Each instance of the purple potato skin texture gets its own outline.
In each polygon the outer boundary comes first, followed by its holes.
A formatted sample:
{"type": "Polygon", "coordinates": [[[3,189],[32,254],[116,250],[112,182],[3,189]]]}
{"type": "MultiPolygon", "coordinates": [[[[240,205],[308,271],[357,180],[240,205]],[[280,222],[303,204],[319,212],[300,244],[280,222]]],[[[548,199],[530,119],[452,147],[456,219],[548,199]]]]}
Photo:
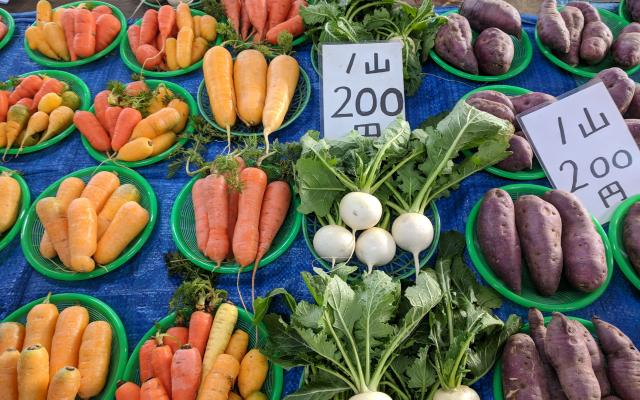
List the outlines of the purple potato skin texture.
{"type": "Polygon", "coordinates": [[[516,8],[505,1],[501,0],[465,0],[460,8],[459,12],[468,19],[473,30],[477,32],[481,32],[488,28],[493,27],[498,28],[508,34],[520,38],[522,31],[521,17],[516,8]]]}
{"type": "Polygon", "coordinates": [[[635,21],[640,21],[640,0],[626,0],[626,7],[634,22],[635,21]]]}
{"type": "Polygon", "coordinates": [[[593,21],[585,24],[582,34],[582,39],[580,49],[580,58],[590,65],[594,65],[600,63],[606,56],[613,42],[613,34],[607,25],[601,21],[593,21]]]}
{"type": "Polygon", "coordinates": [[[594,291],[603,284],[607,276],[607,266],[604,245],[601,238],[594,226],[590,214],[575,195],[561,190],[551,190],[544,194],[543,199],[554,205],[560,215],[562,222],[562,246],[564,262],[564,275],[572,286],[577,289],[588,293],[594,291]]]}
{"type": "Polygon", "coordinates": [[[637,399],[640,392],[640,353],[629,338],[616,327],[594,316],[593,321],[596,327],[596,332],[600,341],[600,345],[607,359],[607,371],[613,390],[618,397],[623,400],[632,400],[637,399]]]}
{"type": "Polygon", "coordinates": [[[634,96],[636,85],[634,81],[621,69],[617,67],[614,67],[600,71],[590,82],[601,80],[606,87],[617,106],[621,114],[625,113],[629,107],[634,96]]]}
{"type": "Polygon", "coordinates": [[[531,337],[523,333],[517,333],[510,337],[505,345],[502,358],[502,374],[503,390],[506,400],[550,400],[550,398],[545,380],[543,364],[535,344],[531,337]]]}
{"type": "Polygon", "coordinates": [[[533,151],[527,139],[514,134],[510,139],[510,147],[507,149],[513,153],[508,157],[497,164],[497,167],[506,171],[515,172],[526,170],[530,170],[532,168],[533,160],[533,151]]]}
{"type": "Polygon", "coordinates": [[[543,44],[556,51],[562,53],[567,53],[570,49],[570,32],[557,8],[557,4],[556,0],[544,0],[540,6],[538,17],[538,22],[536,26],[537,32],[540,39],[543,44]]]}
{"type": "Polygon", "coordinates": [[[439,28],[436,36],[434,48],[437,54],[450,64],[457,68],[470,73],[475,74],[479,73],[477,60],[473,50],[472,37],[471,29],[466,18],[458,14],[452,14],[447,17],[449,22],[439,28]]]}
{"type": "Polygon", "coordinates": [[[625,119],[636,119],[640,118],[640,84],[636,83],[633,97],[629,106],[624,115],[625,119]]]}
{"type": "Polygon", "coordinates": [[[533,108],[543,104],[552,103],[556,101],[555,97],[545,93],[539,92],[534,92],[510,98],[515,109],[515,114],[517,115],[525,112],[533,108]]]}
{"type": "Polygon", "coordinates": [[[613,395],[610,395],[605,397],[601,400],[622,400],[618,397],[613,395]]]}
{"type": "Polygon", "coordinates": [[[622,30],[614,42],[612,48],[612,55],[616,64],[625,69],[629,69],[634,67],[640,63],[640,23],[633,22],[622,30]]]}
{"type": "Polygon", "coordinates": [[[631,206],[624,220],[623,229],[623,238],[624,246],[630,262],[635,269],[636,273],[640,274],[640,201],[631,206]]]}
{"type": "Polygon", "coordinates": [[[564,54],[558,52],[557,56],[567,64],[576,67],[580,62],[580,55],[579,55],[581,43],[582,33],[584,26],[584,18],[582,13],[577,7],[567,6],[560,13],[569,32],[570,45],[568,51],[564,54]]]}
{"type": "Polygon", "coordinates": [[[514,107],[509,97],[502,93],[492,90],[482,90],[484,91],[477,92],[468,97],[469,100],[474,98],[478,98],[488,100],[499,103],[503,104],[513,111],[515,111],[514,107]]]}
{"type": "Polygon", "coordinates": [[[553,367],[550,363],[546,354],[545,347],[546,328],[544,324],[544,318],[541,312],[537,309],[531,308],[528,313],[528,320],[530,328],[530,335],[535,343],[541,360],[543,365],[545,380],[549,395],[550,400],[566,400],[566,397],[563,392],[560,383],[553,367]]]}
{"type": "Polygon", "coordinates": [[[515,203],[516,228],[518,232],[522,250],[524,254],[529,274],[538,292],[545,296],[553,296],[557,290],[562,276],[563,262],[563,253],[561,245],[562,225],[559,213],[554,206],[534,195],[525,195],[518,198],[515,203]]]}
{"type": "Polygon", "coordinates": [[[480,247],[485,258],[492,269],[508,288],[517,293],[521,292],[522,255],[515,222],[514,204],[508,193],[500,189],[491,189],[485,195],[478,214],[477,227],[477,234],[480,247]]]}
{"type": "Polygon", "coordinates": [[[640,119],[626,119],[625,122],[629,130],[639,147],[640,147],[640,119]]]}
{"type": "Polygon", "coordinates": [[[552,319],[548,325],[545,340],[545,349],[548,357],[557,374],[565,394],[569,400],[601,400],[600,388],[591,364],[590,355],[583,337],[576,329],[574,325],[562,314],[554,312],[552,319]]]}
{"type": "Polygon", "coordinates": [[[478,110],[486,112],[501,119],[509,121],[513,124],[515,121],[515,116],[509,107],[501,103],[481,98],[476,97],[474,98],[469,98],[466,100],[467,104],[468,104],[478,109],[478,110]]]}
{"type": "Polygon", "coordinates": [[[511,67],[515,51],[513,42],[509,36],[504,32],[497,28],[487,28],[477,38],[474,45],[474,52],[478,61],[478,65],[481,72],[492,76],[501,75],[507,73],[511,67]]]}
{"type": "Polygon", "coordinates": [[[611,392],[611,386],[607,376],[606,367],[606,361],[605,356],[598,344],[586,327],[579,322],[574,320],[570,321],[573,323],[577,331],[581,333],[584,339],[591,358],[591,364],[600,387],[601,396],[608,396],[611,392]]]}
{"type": "Polygon", "coordinates": [[[585,24],[596,21],[601,21],[601,17],[596,8],[592,6],[589,2],[585,1],[574,1],[567,3],[567,6],[578,8],[582,12],[584,19],[585,24]]]}

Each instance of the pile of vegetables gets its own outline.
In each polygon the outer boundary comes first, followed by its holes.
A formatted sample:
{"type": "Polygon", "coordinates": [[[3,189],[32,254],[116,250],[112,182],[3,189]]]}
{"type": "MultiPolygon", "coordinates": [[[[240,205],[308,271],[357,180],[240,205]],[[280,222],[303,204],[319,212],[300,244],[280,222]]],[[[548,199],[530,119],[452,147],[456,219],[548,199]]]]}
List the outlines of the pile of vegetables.
{"type": "Polygon", "coordinates": [[[149,220],[149,212],[139,204],[140,194],[137,188],[130,184],[121,184],[117,175],[107,171],[101,171],[94,175],[86,185],[80,178],[70,177],[61,182],[55,197],[45,197],[36,204],[36,211],[45,231],[40,243],[40,252],[43,258],[52,259],[57,257],[67,270],[84,273],[93,271],[97,265],[106,265],[117,259],[124,249],[142,232],[149,220]]]}
{"type": "Polygon", "coordinates": [[[89,322],[89,312],[84,306],[76,305],[59,310],[56,305],[50,303],[48,296],[43,302],[33,307],[27,314],[26,326],[16,322],[0,322],[0,386],[4,399],[74,399],[78,396],[83,399],[88,399],[100,394],[104,387],[109,373],[112,341],[112,327],[106,321],[97,321],[89,322]]]}
{"type": "Polygon", "coordinates": [[[4,159],[10,147],[18,147],[19,151],[26,147],[42,143],[64,131],[72,124],[74,111],[80,107],[81,103],[79,96],[69,88],[68,84],[46,75],[30,75],[23,78],[14,78],[0,85],[3,90],[0,90],[0,148],[4,148],[4,159]]]}
{"type": "Polygon", "coordinates": [[[295,38],[303,34],[305,30],[303,20],[299,13],[300,9],[307,6],[307,0],[221,0],[222,6],[229,22],[235,31],[242,39],[248,40],[251,36],[254,42],[266,41],[274,45],[278,44],[279,35],[286,32],[295,38]]]}
{"type": "Polygon", "coordinates": [[[638,274],[640,274],[640,201],[631,206],[624,220],[623,231],[623,241],[626,252],[630,262],[638,274]]]}
{"type": "Polygon", "coordinates": [[[321,0],[299,10],[307,30],[316,46],[326,43],[347,42],[353,43],[371,41],[400,40],[403,44],[402,52],[403,58],[403,71],[405,91],[411,96],[418,92],[422,79],[422,63],[426,61],[433,44],[437,28],[446,23],[446,18],[436,16],[431,0],[422,1],[419,6],[404,1],[390,0],[371,1],[361,0],[350,1],[330,0],[321,0]]]}
{"type": "Polygon", "coordinates": [[[234,61],[230,52],[222,46],[216,46],[207,51],[203,65],[204,79],[214,119],[217,125],[229,133],[231,129],[236,123],[238,117],[246,126],[257,126],[262,124],[267,154],[269,149],[269,135],[280,128],[291,104],[299,80],[300,68],[297,61],[289,55],[280,55],[272,59],[268,64],[263,54],[256,50],[250,49],[240,52],[234,61]]]}
{"type": "Polygon", "coordinates": [[[71,61],[90,57],[108,47],[121,31],[120,20],[114,16],[111,7],[104,5],[94,7],[89,3],[84,3],[72,8],[58,8],[54,10],[48,0],[41,0],[37,2],[36,15],[36,24],[28,28],[25,32],[25,37],[30,49],[37,51],[46,57],[56,60],[71,61]]]}
{"type": "Polygon", "coordinates": [[[640,366],[640,353],[629,338],[616,327],[596,317],[593,317],[597,339],[578,321],[570,319],[560,313],[555,313],[546,327],[542,314],[536,309],[529,309],[529,320],[530,334],[518,333],[510,337],[505,346],[502,362],[502,385],[506,398],[549,399],[553,398],[627,400],[635,399],[640,388],[640,376],[637,371],[640,366]]]}
{"type": "Polygon", "coordinates": [[[501,75],[507,73],[510,69],[513,61],[515,49],[511,35],[520,38],[522,33],[520,15],[515,7],[502,0],[465,0],[461,6],[458,14],[452,14],[447,17],[447,23],[439,29],[435,39],[435,52],[446,61],[455,67],[471,74],[501,75]],[[478,34],[474,42],[472,29],[478,34]]]}
{"type": "Polygon", "coordinates": [[[17,180],[11,177],[11,173],[4,172],[0,174],[0,193],[3,193],[0,197],[0,236],[11,228],[15,223],[19,212],[22,195],[20,186],[17,180]]]}
{"type": "Polygon", "coordinates": [[[143,70],[173,71],[186,68],[200,61],[211,44],[217,38],[217,22],[215,18],[209,15],[193,15],[188,4],[180,3],[175,10],[171,5],[164,5],[158,10],[150,9],[145,12],[140,24],[131,25],[127,32],[130,48],[143,70]]]}
{"type": "Polygon", "coordinates": [[[330,275],[320,269],[315,269],[315,275],[304,271],[302,275],[312,298],[312,302],[302,301],[298,303],[283,289],[275,289],[267,297],[256,299],[256,317],[264,316],[273,296],[284,294],[292,315],[288,324],[277,314],[268,314],[263,318],[269,334],[265,352],[274,362],[287,368],[297,366],[308,367],[307,381],[291,398],[311,398],[320,391],[319,399],[384,400],[481,399],[470,386],[490,371],[504,342],[521,327],[519,318],[511,315],[505,323],[492,314],[492,310],[500,306],[500,299],[493,291],[478,284],[463,260],[464,240],[460,233],[451,232],[443,235],[435,268],[420,272],[414,284],[404,284],[380,271],[365,275],[350,275],[358,269],[343,264],[330,275]]]}
{"type": "Polygon", "coordinates": [[[125,85],[116,81],[111,81],[108,89],[97,94],[94,100],[94,112],[84,111],[76,111],[73,120],[78,129],[86,138],[94,149],[104,152],[116,151],[115,159],[127,162],[138,161],[163,153],[176,143],[178,136],[186,128],[190,111],[187,103],[162,84],[151,90],[144,81],[134,81],[125,85]]]}
{"type": "Polygon", "coordinates": [[[523,255],[532,281],[538,292],[544,296],[553,296],[557,291],[563,275],[572,287],[587,293],[593,292],[603,284],[607,275],[607,266],[604,244],[593,223],[590,214],[574,194],[559,190],[550,190],[541,197],[530,195],[520,195],[514,203],[509,194],[501,189],[492,189],[485,194],[478,216],[477,227],[478,241],[485,258],[498,277],[512,290],[519,294],[521,290],[521,272],[523,255]]]}
{"type": "Polygon", "coordinates": [[[424,129],[411,130],[407,122],[399,119],[384,130],[379,138],[363,137],[354,131],[338,140],[320,140],[318,132],[310,131],[301,138],[302,155],[296,164],[296,176],[301,199],[300,212],[313,215],[322,226],[315,234],[313,241],[315,251],[322,258],[334,264],[347,261],[354,255],[369,269],[390,263],[396,255],[396,246],[411,253],[413,257],[417,276],[420,268],[420,253],[430,246],[434,236],[432,222],[423,214],[431,202],[446,195],[468,176],[500,161],[510,154],[506,151],[513,128],[511,124],[460,101],[450,113],[426,124],[424,129]],[[478,148],[477,152],[467,157],[461,157],[463,150],[478,148]]]}

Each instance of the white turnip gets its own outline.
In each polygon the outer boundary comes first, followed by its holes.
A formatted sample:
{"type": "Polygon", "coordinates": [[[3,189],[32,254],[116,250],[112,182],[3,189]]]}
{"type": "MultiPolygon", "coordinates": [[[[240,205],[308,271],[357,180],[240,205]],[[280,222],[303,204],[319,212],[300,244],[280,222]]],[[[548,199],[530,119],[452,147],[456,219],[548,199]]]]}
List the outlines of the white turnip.
{"type": "Polygon", "coordinates": [[[346,261],[353,255],[355,247],[355,236],[347,229],[338,225],[327,225],[320,228],[315,234],[313,240],[313,246],[318,256],[325,260],[329,261],[333,264],[346,261]]]}
{"type": "Polygon", "coordinates": [[[429,247],[433,241],[434,233],[433,226],[428,217],[420,213],[406,213],[400,215],[394,220],[391,231],[396,245],[402,249],[412,253],[416,271],[416,278],[420,270],[420,262],[419,257],[420,253],[429,247]]]}
{"type": "Polygon", "coordinates": [[[380,201],[373,195],[363,192],[350,192],[341,199],[339,206],[339,212],[341,218],[345,224],[355,231],[363,230],[371,228],[377,224],[381,219],[383,210],[380,201]]]}
{"type": "Polygon", "coordinates": [[[396,250],[396,245],[391,234],[382,228],[374,227],[368,229],[361,233],[357,240],[355,249],[356,255],[360,261],[367,265],[369,274],[372,272],[373,267],[381,266],[387,264],[393,260],[396,250]]]}
{"type": "Polygon", "coordinates": [[[392,400],[392,398],[386,394],[381,392],[364,392],[366,393],[361,393],[353,396],[348,400],[392,400]]]}
{"type": "Polygon", "coordinates": [[[461,385],[455,389],[451,390],[447,390],[441,389],[437,390],[432,400],[480,400],[480,398],[476,391],[469,387],[464,385],[461,385]]]}

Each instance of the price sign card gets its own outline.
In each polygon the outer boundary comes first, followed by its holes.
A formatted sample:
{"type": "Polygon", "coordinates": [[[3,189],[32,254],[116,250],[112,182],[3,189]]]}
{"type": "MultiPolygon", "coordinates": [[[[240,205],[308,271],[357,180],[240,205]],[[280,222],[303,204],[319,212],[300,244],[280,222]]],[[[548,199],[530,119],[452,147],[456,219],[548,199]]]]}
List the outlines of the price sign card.
{"type": "Polygon", "coordinates": [[[404,116],[404,93],[402,51],[402,44],[398,41],[351,44],[326,44],[321,47],[322,61],[323,125],[324,138],[340,138],[353,129],[365,136],[380,136],[382,130],[398,116],[404,116]]]}
{"type": "Polygon", "coordinates": [[[640,193],[640,151],[608,91],[601,81],[583,87],[552,104],[547,105],[526,114],[518,116],[519,121],[549,179],[554,187],[575,193],[591,213],[603,224],[609,221],[617,205],[630,196],[640,193]]]}

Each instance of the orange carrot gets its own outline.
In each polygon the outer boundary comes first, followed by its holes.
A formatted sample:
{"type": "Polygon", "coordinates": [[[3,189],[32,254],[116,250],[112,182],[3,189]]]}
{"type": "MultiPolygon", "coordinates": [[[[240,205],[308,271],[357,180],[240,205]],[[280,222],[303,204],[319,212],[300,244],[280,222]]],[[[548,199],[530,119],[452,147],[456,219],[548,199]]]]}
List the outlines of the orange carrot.
{"type": "Polygon", "coordinates": [[[151,361],[154,377],[158,378],[167,392],[167,393],[171,393],[171,364],[173,356],[171,348],[167,345],[162,343],[163,335],[156,335],[156,346],[152,351],[151,361]]]}
{"type": "Polygon", "coordinates": [[[109,136],[96,117],[93,113],[86,111],[76,111],[74,115],[73,121],[76,127],[87,139],[93,148],[99,151],[105,152],[111,149],[109,136]]]}
{"type": "Polygon", "coordinates": [[[152,45],[148,44],[142,44],[137,48],[135,52],[136,60],[146,69],[152,69],[158,67],[162,62],[162,53],[152,45]]]}
{"type": "Polygon", "coordinates": [[[126,94],[130,96],[135,96],[143,92],[148,92],[149,88],[144,80],[140,80],[138,81],[133,81],[127,84],[125,90],[126,94]]]}
{"type": "Polygon", "coordinates": [[[115,400],[140,400],[140,387],[136,384],[132,382],[119,382],[118,387],[115,393],[115,400]]]}
{"type": "Polygon", "coordinates": [[[16,104],[20,100],[24,98],[32,99],[40,89],[43,84],[43,80],[40,76],[36,75],[30,75],[26,77],[21,79],[20,84],[14,88],[13,92],[9,96],[9,104],[11,105],[16,104]]]}
{"type": "Polygon", "coordinates": [[[188,328],[182,326],[170,327],[166,332],[163,343],[169,346],[173,354],[183,345],[188,343],[188,328]]]}
{"type": "Polygon", "coordinates": [[[249,337],[247,333],[240,329],[236,329],[230,339],[226,349],[224,353],[233,356],[239,362],[241,362],[248,350],[249,337]]]}
{"type": "Polygon", "coordinates": [[[292,4],[288,15],[286,19],[287,21],[295,16],[299,15],[299,11],[301,7],[302,8],[306,7],[308,3],[307,2],[306,0],[295,0],[292,4]]]}
{"type": "Polygon", "coordinates": [[[111,14],[102,14],[96,18],[96,45],[95,51],[98,52],[109,46],[121,31],[121,25],[119,19],[111,14]]]}
{"type": "Polygon", "coordinates": [[[279,1],[267,1],[268,21],[268,26],[267,30],[269,30],[275,26],[285,21],[288,15],[292,4],[292,0],[283,0],[279,1]]]}
{"type": "Polygon", "coordinates": [[[97,20],[99,16],[107,14],[108,15],[113,15],[113,13],[110,7],[105,5],[98,5],[91,10],[95,15],[97,20]]]}
{"type": "Polygon", "coordinates": [[[140,394],[140,400],[169,400],[170,398],[167,393],[167,392],[158,378],[153,378],[144,382],[141,387],[140,394]]]}
{"type": "Polygon", "coordinates": [[[137,110],[133,108],[128,107],[123,109],[118,116],[111,138],[111,148],[117,151],[125,144],[128,142],[135,127],[142,119],[141,113],[137,110]]]}
{"type": "Polygon", "coordinates": [[[78,393],[80,398],[87,399],[96,396],[103,390],[108,376],[111,357],[111,351],[113,336],[111,325],[107,321],[97,320],[88,324],[82,336],[82,342],[78,354],[78,369],[81,375],[81,381],[78,393]]]}
{"type": "Polygon", "coordinates": [[[193,312],[190,319],[188,334],[188,343],[196,349],[197,349],[201,357],[204,355],[205,350],[213,320],[213,316],[210,313],[203,310],[198,310],[193,312]]]}
{"type": "Polygon", "coordinates": [[[140,382],[145,382],[154,376],[151,360],[153,350],[156,346],[156,342],[152,339],[148,339],[141,347],[139,353],[140,382]]]}
{"type": "Polygon", "coordinates": [[[131,50],[135,53],[137,49],[140,45],[140,26],[136,25],[132,25],[128,28],[127,33],[128,39],[131,50]]]}
{"type": "Polygon", "coordinates": [[[246,0],[244,5],[247,10],[248,16],[251,23],[256,31],[254,38],[254,42],[259,42],[263,40],[266,33],[267,15],[267,0],[246,0]]]}
{"type": "Polygon", "coordinates": [[[20,358],[20,352],[14,348],[10,348],[0,353],[0,387],[3,391],[0,395],[0,399],[7,400],[19,400],[18,383],[18,373],[17,369],[20,358]]]}
{"type": "Polygon", "coordinates": [[[77,9],[75,13],[74,26],[73,48],[77,56],[81,58],[86,58],[95,54],[96,48],[96,23],[94,15],[88,9],[77,9]]]}
{"type": "Polygon", "coordinates": [[[205,179],[207,196],[206,201],[209,231],[205,255],[216,262],[218,267],[229,252],[230,242],[227,229],[228,219],[228,187],[225,178],[219,175],[210,175],[205,179]]]}
{"type": "Polygon", "coordinates": [[[81,306],[71,306],[61,311],[58,317],[54,334],[52,339],[50,357],[50,379],[62,368],[66,366],[77,367],[78,363],[78,354],[82,339],[83,334],[89,322],[89,315],[87,309],[81,306]]]}
{"type": "Polygon", "coordinates": [[[21,323],[15,322],[2,322],[0,325],[0,354],[6,350],[11,348],[20,350],[23,348],[23,344],[25,333],[25,327],[21,323]]]}
{"type": "Polygon", "coordinates": [[[50,303],[50,293],[41,303],[36,305],[28,312],[25,327],[25,335],[22,349],[23,351],[29,347],[35,345],[41,345],[48,353],[51,349],[51,345],[57,320],[59,313],[56,305],[50,303]]]}
{"type": "Polygon", "coordinates": [[[20,105],[24,105],[29,111],[29,113],[33,113],[34,112],[36,107],[35,107],[33,99],[29,98],[22,98],[15,104],[20,105]]]}
{"type": "Polygon", "coordinates": [[[102,127],[106,130],[107,128],[107,124],[104,113],[109,106],[108,99],[111,91],[107,90],[103,90],[96,95],[94,99],[94,108],[95,114],[102,127]]]}
{"type": "Polygon", "coordinates": [[[108,133],[110,138],[112,138],[114,133],[116,124],[119,116],[122,111],[122,107],[116,106],[110,106],[106,108],[104,116],[107,126],[105,127],[108,133]]]}
{"type": "Polygon", "coordinates": [[[65,84],[54,78],[47,77],[43,80],[43,84],[33,98],[34,104],[37,107],[43,97],[47,94],[51,93],[55,93],[61,95],[65,88],[65,84]]]}
{"type": "Polygon", "coordinates": [[[174,26],[176,23],[176,13],[174,8],[170,5],[164,5],[159,8],[157,19],[158,21],[158,27],[160,39],[162,43],[170,36],[174,26]]]}
{"type": "Polygon", "coordinates": [[[2,122],[6,122],[6,118],[9,107],[9,92],[5,90],[1,90],[3,91],[0,91],[0,123],[2,122]]]}
{"type": "Polygon", "coordinates": [[[267,177],[265,172],[258,168],[250,167],[243,170],[240,174],[240,179],[242,186],[242,190],[239,197],[238,206],[238,215],[232,243],[235,260],[243,267],[250,265],[256,258],[259,241],[259,227],[260,217],[263,199],[267,184],[267,177]]]}
{"type": "Polygon", "coordinates": [[[137,203],[138,202],[130,201],[120,207],[107,229],[98,242],[97,250],[94,256],[95,261],[103,265],[110,263],[118,257],[131,241],[133,241],[145,228],[149,220],[149,212],[137,203]]]}
{"type": "Polygon", "coordinates": [[[206,186],[207,184],[205,178],[197,180],[194,184],[192,190],[192,201],[194,210],[194,214],[196,234],[196,238],[198,247],[203,254],[205,253],[209,233],[209,229],[207,211],[207,204],[206,186]]]}
{"type": "Polygon", "coordinates": [[[176,351],[171,362],[171,386],[172,400],[191,400],[195,399],[199,388],[202,363],[201,355],[197,349],[188,344],[186,344],[176,351]]]}
{"type": "Polygon", "coordinates": [[[294,37],[298,37],[304,33],[304,24],[301,15],[296,15],[290,19],[279,24],[270,29],[267,33],[266,38],[267,41],[272,44],[277,45],[278,37],[281,33],[285,31],[290,33],[294,37]]]}
{"type": "Polygon", "coordinates": [[[70,268],[77,272],[91,272],[95,267],[95,263],[92,257],[96,251],[97,245],[97,214],[91,201],[83,196],[72,201],[67,211],[68,225],[68,231],[70,258],[70,268]]]}
{"type": "Polygon", "coordinates": [[[184,27],[188,27],[194,30],[193,16],[192,16],[190,8],[188,4],[180,1],[176,9],[176,24],[178,32],[184,27]]]}
{"type": "Polygon", "coordinates": [[[147,44],[151,44],[155,45],[155,40],[158,33],[158,10],[150,9],[145,12],[140,25],[140,45],[147,44]]]}
{"type": "MultiPolygon", "coordinates": [[[[228,211],[228,224],[227,226],[229,239],[232,240],[234,233],[237,219],[238,215],[238,203],[240,192],[234,189],[229,190],[228,199],[229,208],[228,211]]],[[[244,161],[240,156],[236,156],[235,159],[238,164],[237,168],[238,174],[247,166],[244,161]]],[[[228,258],[233,258],[233,252],[231,247],[229,255],[228,253],[228,258]]]]}
{"type": "Polygon", "coordinates": [[[50,372],[51,376],[47,396],[47,400],[66,400],[75,399],[78,393],[80,387],[81,381],[80,371],[76,368],[72,366],[66,366],[61,368],[56,372],[52,373],[50,365],[50,372]]]}
{"type": "Polygon", "coordinates": [[[87,184],[80,197],[88,198],[92,204],[96,213],[99,213],[102,209],[104,205],[114,191],[119,187],[120,183],[119,179],[116,174],[106,171],[101,171],[92,177],[87,184]]]}
{"type": "Polygon", "coordinates": [[[66,215],[66,209],[61,208],[61,202],[55,198],[51,197],[47,197],[39,201],[36,205],[36,211],[48,235],[52,242],[58,256],[65,266],[70,266],[70,255],[67,229],[68,223],[66,215]]]}
{"type": "Polygon", "coordinates": [[[77,55],[74,47],[75,27],[75,22],[76,8],[66,8],[62,14],[61,19],[61,24],[63,28],[65,35],[67,47],[68,48],[71,61],[77,61],[77,55]]]}
{"type": "Polygon", "coordinates": [[[240,8],[240,16],[241,36],[244,40],[248,39],[251,28],[252,28],[251,23],[249,16],[247,7],[246,0],[240,0],[241,5],[240,8]]]}
{"type": "Polygon", "coordinates": [[[236,33],[240,33],[240,19],[241,9],[242,5],[240,0],[223,0],[222,3],[224,9],[228,20],[232,26],[236,33]]]}

